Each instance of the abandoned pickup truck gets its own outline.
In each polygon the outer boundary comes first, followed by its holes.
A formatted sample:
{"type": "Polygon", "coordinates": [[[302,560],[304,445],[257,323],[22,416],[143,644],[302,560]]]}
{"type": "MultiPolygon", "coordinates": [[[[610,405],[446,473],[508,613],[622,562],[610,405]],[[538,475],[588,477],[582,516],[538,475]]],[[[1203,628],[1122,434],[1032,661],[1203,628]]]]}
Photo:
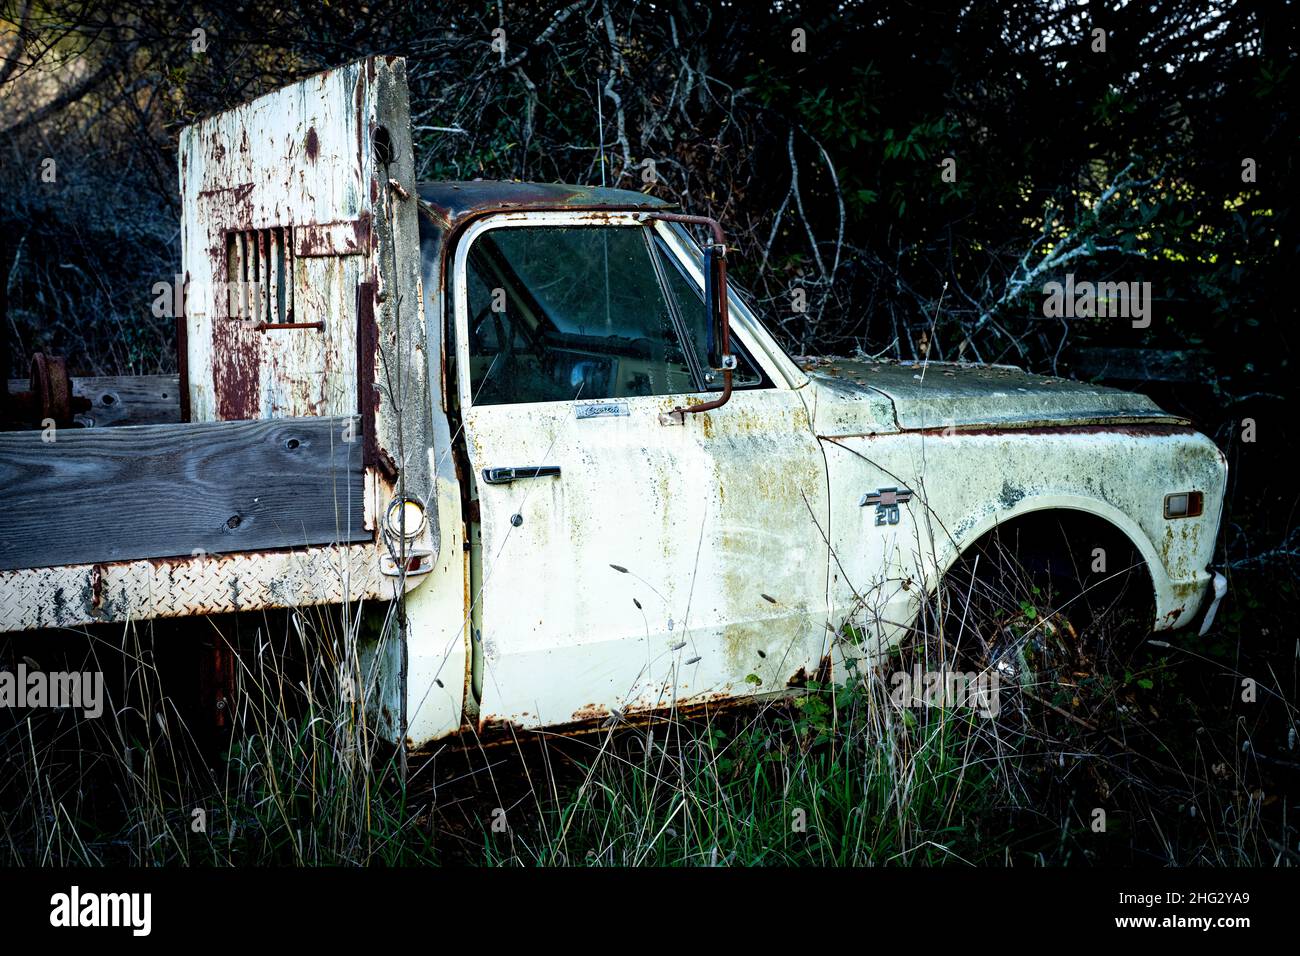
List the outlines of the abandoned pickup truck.
{"type": "Polygon", "coordinates": [[[727,281],[721,228],[640,193],[602,188],[481,181],[416,185],[403,60],[375,57],[301,82],[185,129],[179,145],[183,262],[178,315],[179,376],[150,386],[177,395],[174,421],[131,418],[130,385],[68,379],[56,362],[41,365],[5,414],[27,426],[0,434],[0,628],[10,631],[319,604],[405,605],[399,636],[365,652],[377,680],[371,704],[386,737],[415,748],[470,728],[574,726],[787,688],[904,634],[947,570],[992,531],[1036,514],[1085,514],[1130,545],[1149,575],[1157,630],[1210,620],[1225,583],[1210,570],[1226,480],[1226,461],[1211,441],[1140,395],[993,366],[791,359],[727,281]]]}

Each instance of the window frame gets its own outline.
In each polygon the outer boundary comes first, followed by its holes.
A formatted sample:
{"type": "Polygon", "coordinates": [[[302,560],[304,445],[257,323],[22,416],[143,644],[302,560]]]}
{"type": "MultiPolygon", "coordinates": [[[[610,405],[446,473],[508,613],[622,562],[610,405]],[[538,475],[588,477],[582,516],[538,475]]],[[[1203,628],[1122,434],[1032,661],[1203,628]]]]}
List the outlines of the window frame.
{"type": "MultiPolygon", "coordinates": [[[[747,303],[734,282],[729,277],[728,294],[731,333],[734,340],[737,336],[748,349],[756,368],[773,383],[772,387],[800,390],[810,382],[809,377],[778,343],[747,303]]],[[[678,262],[684,264],[687,272],[699,289],[704,288],[703,254],[683,224],[658,220],[653,222],[653,228],[666,242],[678,262]]]]}
{"type": "MultiPolygon", "coordinates": [[[[710,371],[705,365],[705,357],[695,348],[686,316],[680,313],[678,303],[665,272],[669,268],[675,268],[683,280],[695,290],[703,307],[705,294],[703,288],[658,230],[650,229],[646,237],[651,250],[651,256],[681,340],[685,343],[684,351],[697,383],[703,386],[702,390],[693,394],[715,394],[723,390],[725,384],[719,375],[715,384],[710,385],[706,379],[710,371]],[[663,258],[668,258],[671,263],[664,263],[663,258]]],[[[773,380],[753,358],[743,341],[733,335],[732,352],[758,375],[758,381],[745,384],[733,382],[733,391],[750,391],[773,387],[773,380]]]]}
{"type": "MultiPolygon", "coordinates": [[[[545,226],[597,226],[650,229],[663,239],[665,250],[688,277],[698,285],[702,282],[701,266],[685,251],[683,237],[662,220],[655,220],[643,212],[591,210],[587,211],[552,211],[506,212],[487,215],[467,225],[458,237],[453,254],[451,276],[452,329],[455,352],[457,393],[460,408],[504,408],[536,405],[579,404],[585,401],[610,401],[577,399],[494,404],[477,404],[473,401],[469,349],[468,257],[474,242],[484,233],[503,228],[523,228],[545,226]]],[[[754,318],[732,293],[730,299],[733,337],[737,338],[764,382],[746,386],[746,391],[764,388],[798,387],[807,381],[791,362],[789,370],[775,360],[771,350],[776,346],[763,341],[754,318]]],[[[676,304],[662,274],[654,237],[643,232],[647,253],[668,306],[680,345],[694,374],[695,349],[682,327],[676,304]]],[[[664,395],[652,396],[631,396],[619,401],[644,400],[663,401],[664,395]]],[[[673,394],[708,396],[716,395],[717,389],[673,394]]]]}

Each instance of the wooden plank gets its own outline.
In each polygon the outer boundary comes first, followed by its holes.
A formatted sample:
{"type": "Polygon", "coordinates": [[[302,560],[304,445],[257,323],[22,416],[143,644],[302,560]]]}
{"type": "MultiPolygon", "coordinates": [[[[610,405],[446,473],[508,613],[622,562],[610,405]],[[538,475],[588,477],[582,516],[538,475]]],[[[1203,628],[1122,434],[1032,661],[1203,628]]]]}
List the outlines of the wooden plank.
{"type": "Polygon", "coordinates": [[[364,528],[364,471],[361,441],[344,439],[361,434],[352,417],[129,426],[107,429],[59,429],[52,443],[43,442],[41,432],[0,432],[0,570],[261,550],[371,540],[364,528]]]}
{"type": "MultiPolygon", "coordinates": [[[[175,423],[180,421],[180,395],[179,376],[165,375],[82,377],[72,379],[73,395],[89,398],[91,410],[77,415],[77,420],[98,427],[129,425],[175,423]]],[[[28,379],[10,379],[7,386],[10,392],[26,391],[30,388],[28,379]]]]}

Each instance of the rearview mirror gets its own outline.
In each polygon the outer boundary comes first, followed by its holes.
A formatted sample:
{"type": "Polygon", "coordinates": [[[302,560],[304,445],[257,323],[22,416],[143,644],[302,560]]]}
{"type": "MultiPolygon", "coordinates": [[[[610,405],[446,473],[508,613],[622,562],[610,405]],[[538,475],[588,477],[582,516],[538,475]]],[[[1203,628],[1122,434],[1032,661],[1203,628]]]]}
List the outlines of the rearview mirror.
{"type": "Polygon", "coordinates": [[[731,354],[726,266],[726,252],[725,237],[720,224],[713,218],[657,211],[645,214],[645,218],[707,227],[713,240],[704,246],[705,303],[708,313],[706,351],[705,361],[713,370],[723,372],[723,390],[716,399],[677,407],[660,417],[666,423],[684,424],[687,415],[719,409],[729,401],[733,388],[733,372],[737,366],[735,357],[731,354]]]}
{"type": "Polygon", "coordinates": [[[712,369],[720,371],[735,368],[735,362],[730,353],[725,264],[725,246],[712,242],[704,249],[705,302],[708,312],[706,360],[712,369]]]}

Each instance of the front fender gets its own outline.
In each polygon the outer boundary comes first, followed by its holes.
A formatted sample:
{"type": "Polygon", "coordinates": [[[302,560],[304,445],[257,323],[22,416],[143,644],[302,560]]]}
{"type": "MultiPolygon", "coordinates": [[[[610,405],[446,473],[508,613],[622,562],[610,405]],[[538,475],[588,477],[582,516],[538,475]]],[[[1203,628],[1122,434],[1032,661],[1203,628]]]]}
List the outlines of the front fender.
{"type": "Polygon", "coordinates": [[[1146,562],[1154,589],[1157,630],[1191,623],[1207,591],[1226,478],[1226,460],[1209,439],[1188,428],[1153,425],[1092,426],[906,433],[823,437],[831,490],[831,541],[836,553],[830,605],[840,622],[866,612],[879,639],[897,640],[913,622],[921,601],[966,550],[994,527],[1030,513],[1055,509],[1082,512],[1106,521],[1129,539],[1146,562]],[[901,509],[897,526],[877,526],[863,498],[885,488],[907,488],[914,495],[901,509]],[[1163,514],[1165,494],[1194,490],[1204,493],[1204,513],[1198,517],[1169,520],[1163,514]]]}
{"type": "MultiPolygon", "coordinates": [[[[1154,628],[1160,630],[1186,624],[1196,612],[1211,577],[1211,572],[1205,568],[1190,581],[1174,581],[1170,575],[1160,551],[1136,520],[1115,506],[1105,501],[1079,494],[1063,493],[1047,493],[1019,500],[1012,508],[972,517],[963,537],[947,555],[947,561],[939,567],[940,573],[946,573],[958,559],[983,537],[998,526],[1036,512],[1055,511],[1081,512],[1104,520],[1123,534],[1139,552],[1149,573],[1154,593],[1155,615],[1154,628]]],[[[931,591],[938,582],[930,583],[931,591]]]]}

